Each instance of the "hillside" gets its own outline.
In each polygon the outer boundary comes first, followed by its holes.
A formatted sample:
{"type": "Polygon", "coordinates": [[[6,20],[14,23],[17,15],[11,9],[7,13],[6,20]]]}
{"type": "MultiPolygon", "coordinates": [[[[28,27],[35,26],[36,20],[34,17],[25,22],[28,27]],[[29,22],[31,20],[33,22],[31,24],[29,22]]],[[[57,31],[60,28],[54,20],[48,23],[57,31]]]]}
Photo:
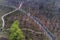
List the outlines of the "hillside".
{"type": "MultiPolygon", "coordinates": [[[[19,38],[24,36],[25,37],[24,40],[49,40],[53,39],[51,40],[57,39],[55,40],[60,40],[60,4],[59,3],[60,1],[58,0],[53,1],[55,0],[16,0],[18,1],[14,0],[0,0],[0,34],[1,32],[0,36],[0,40],[1,38],[4,39],[5,38],[9,40],[9,39],[12,40],[19,40],[21,39],[19,38]],[[19,24],[18,24],[16,27],[14,23],[17,19],[19,24]],[[12,39],[9,38],[12,37],[12,39]]],[[[23,40],[22,37],[21,40],[23,40]]]]}

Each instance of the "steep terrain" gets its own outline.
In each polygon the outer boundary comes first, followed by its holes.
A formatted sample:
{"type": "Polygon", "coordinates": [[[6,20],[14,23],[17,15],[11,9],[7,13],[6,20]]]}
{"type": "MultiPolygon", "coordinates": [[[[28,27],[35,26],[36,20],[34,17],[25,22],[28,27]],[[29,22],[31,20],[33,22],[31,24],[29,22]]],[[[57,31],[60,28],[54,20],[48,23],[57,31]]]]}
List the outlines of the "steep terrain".
{"type": "MultiPolygon", "coordinates": [[[[4,4],[16,7],[19,7],[19,5],[22,1],[23,3],[23,5],[21,9],[25,10],[28,14],[29,11],[33,16],[37,17],[42,24],[52,33],[53,33],[56,38],[56,40],[60,40],[60,26],[59,28],[60,24],[60,14],[59,16],[60,12],[59,13],[60,9],[60,5],[58,1],[60,0],[55,1],[53,0],[16,0],[18,1],[14,0],[7,0],[3,1],[5,0],[0,0],[0,4],[3,4],[4,6],[4,4]],[[57,4],[58,4],[58,5],[57,6],[57,4]]],[[[19,20],[19,26],[22,30],[24,33],[26,37],[26,40],[29,40],[30,36],[33,40],[41,40],[39,39],[44,40],[45,38],[46,37],[47,37],[44,33],[44,32],[41,27],[40,29],[39,26],[33,21],[35,20],[33,20],[25,14],[22,12],[18,10],[17,11],[5,17],[4,16],[5,21],[5,25],[4,29],[7,30],[5,29],[9,30],[10,27],[15,20],[19,20]],[[41,34],[39,34],[40,32],[41,34]],[[27,30],[26,31],[26,29],[27,29],[27,30]],[[44,34],[42,34],[42,33],[43,33],[44,34]],[[40,39],[40,37],[41,37],[41,38],[40,39]]],[[[7,13],[13,10],[13,8],[7,7],[0,5],[0,17],[6,13],[7,13]]],[[[0,27],[1,25],[2,21],[1,23],[1,17],[0,20],[0,27]]],[[[48,40],[47,38],[45,39],[48,40]]],[[[9,31],[8,32],[9,34],[9,31]]]]}

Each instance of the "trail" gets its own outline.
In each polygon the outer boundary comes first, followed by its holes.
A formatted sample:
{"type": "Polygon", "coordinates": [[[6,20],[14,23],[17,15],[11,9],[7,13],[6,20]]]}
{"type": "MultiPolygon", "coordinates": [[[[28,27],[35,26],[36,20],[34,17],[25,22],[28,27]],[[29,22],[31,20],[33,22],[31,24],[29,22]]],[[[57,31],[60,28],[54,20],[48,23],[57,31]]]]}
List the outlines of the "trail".
{"type": "Polygon", "coordinates": [[[5,14],[1,17],[2,21],[2,25],[1,30],[3,30],[5,25],[4,17],[10,14],[11,14],[21,8],[21,7],[23,3],[21,3],[19,7],[20,8],[17,8],[14,10],[10,12],[5,14]]]}
{"type": "Polygon", "coordinates": [[[23,28],[20,30],[24,30],[31,31],[33,33],[39,34],[43,34],[41,32],[37,32],[31,29],[23,28]]]}

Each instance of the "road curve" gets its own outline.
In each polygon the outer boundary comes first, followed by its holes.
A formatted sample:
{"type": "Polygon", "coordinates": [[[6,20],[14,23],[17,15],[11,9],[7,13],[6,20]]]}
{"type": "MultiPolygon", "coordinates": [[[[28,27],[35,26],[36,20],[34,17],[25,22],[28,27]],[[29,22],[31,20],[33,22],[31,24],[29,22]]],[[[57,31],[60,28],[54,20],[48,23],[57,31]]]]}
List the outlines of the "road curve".
{"type": "Polygon", "coordinates": [[[17,8],[14,10],[10,12],[5,14],[1,17],[2,21],[2,25],[1,29],[2,31],[5,25],[4,17],[16,11],[21,8],[21,7],[23,3],[21,3],[19,7],[20,8],[17,8]]]}

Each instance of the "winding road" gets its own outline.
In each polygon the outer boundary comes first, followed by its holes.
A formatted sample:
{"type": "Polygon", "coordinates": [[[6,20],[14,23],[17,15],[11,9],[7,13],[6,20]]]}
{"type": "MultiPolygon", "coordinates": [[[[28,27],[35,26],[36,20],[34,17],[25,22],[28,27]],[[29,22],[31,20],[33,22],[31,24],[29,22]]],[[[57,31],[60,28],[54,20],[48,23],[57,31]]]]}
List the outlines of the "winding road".
{"type": "Polygon", "coordinates": [[[1,17],[2,21],[2,25],[1,29],[3,30],[5,25],[4,17],[18,10],[22,11],[24,13],[32,19],[35,21],[33,22],[35,22],[45,31],[47,35],[50,39],[51,40],[55,40],[55,38],[53,34],[44,26],[43,25],[38,19],[29,13],[25,13],[27,12],[25,11],[21,9],[20,9],[23,3],[21,3],[19,7],[20,8],[17,8],[14,10],[8,13],[7,13],[1,17]]]}
{"type": "Polygon", "coordinates": [[[5,25],[4,17],[20,9],[23,3],[21,3],[19,7],[20,8],[17,8],[14,10],[10,12],[5,14],[1,17],[2,21],[2,25],[1,29],[3,30],[5,25]]]}

